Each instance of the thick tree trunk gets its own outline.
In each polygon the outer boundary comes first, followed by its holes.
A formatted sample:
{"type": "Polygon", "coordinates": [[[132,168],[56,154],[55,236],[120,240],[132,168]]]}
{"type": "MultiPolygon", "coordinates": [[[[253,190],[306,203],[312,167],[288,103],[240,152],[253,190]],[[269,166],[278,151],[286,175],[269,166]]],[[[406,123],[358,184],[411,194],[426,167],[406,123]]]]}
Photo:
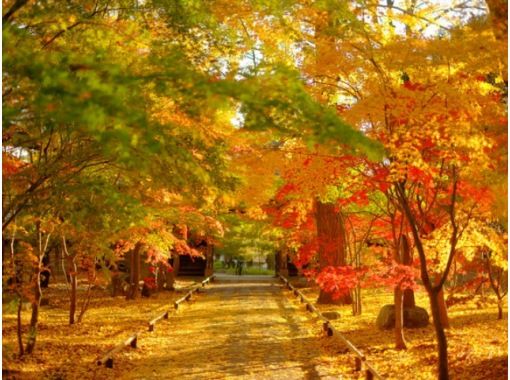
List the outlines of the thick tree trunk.
{"type": "Polygon", "coordinates": [[[448,364],[447,343],[445,332],[441,320],[441,313],[438,292],[430,292],[429,297],[434,326],[436,335],[438,350],[438,380],[449,380],[448,368],[448,364]]]}
{"type": "Polygon", "coordinates": [[[135,246],[135,248],[131,251],[130,256],[130,287],[127,294],[126,299],[128,300],[132,300],[136,299],[140,297],[139,285],[140,279],[140,251],[143,243],[138,242],[135,246]]]}
{"type": "Polygon", "coordinates": [[[406,308],[412,308],[416,306],[414,291],[411,289],[405,289],[403,295],[403,306],[406,308]]]}
{"type": "MultiPolygon", "coordinates": [[[[336,211],[334,204],[323,203],[317,200],[316,203],[316,214],[317,234],[319,245],[319,265],[320,269],[330,266],[342,266],[346,264],[345,239],[345,227],[340,212],[336,211]]],[[[333,300],[332,295],[321,290],[318,299],[318,303],[331,304],[352,304],[352,298],[350,294],[346,294],[337,300],[333,300]]]]}
{"type": "Polygon", "coordinates": [[[397,350],[407,349],[406,340],[405,342],[403,327],[404,327],[403,312],[403,292],[399,285],[394,290],[395,317],[395,346],[397,350]]]}
{"type": "Polygon", "coordinates": [[[279,253],[278,258],[278,273],[285,277],[289,277],[288,268],[288,259],[287,248],[284,247],[279,253]]]}

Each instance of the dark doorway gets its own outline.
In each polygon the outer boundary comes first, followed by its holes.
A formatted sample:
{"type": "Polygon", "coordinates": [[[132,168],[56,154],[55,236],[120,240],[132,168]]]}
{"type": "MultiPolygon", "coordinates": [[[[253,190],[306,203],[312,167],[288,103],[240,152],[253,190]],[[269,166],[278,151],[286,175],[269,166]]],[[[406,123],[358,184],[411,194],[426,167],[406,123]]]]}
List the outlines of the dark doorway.
{"type": "Polygon", "coordinates": [[[182,255],[179,259],[179,265],[178,276],[204,276],[206,267],[206,259],[198,257],[193,257],[186,255],[182,255]]]}

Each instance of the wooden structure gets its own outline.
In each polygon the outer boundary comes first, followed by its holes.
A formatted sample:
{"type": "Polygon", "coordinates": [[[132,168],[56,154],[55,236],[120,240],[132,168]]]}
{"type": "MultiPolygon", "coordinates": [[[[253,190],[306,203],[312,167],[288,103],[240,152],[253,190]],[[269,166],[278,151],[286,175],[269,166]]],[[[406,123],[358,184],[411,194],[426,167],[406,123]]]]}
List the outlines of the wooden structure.
{"type": "Polygon", "coordinates": [[[196,243],[188,242],[191,247],[202,253],[203,257],[184,255],[179,255],[178,259],[174,261],[173,265],[175,273],[179,276],[203,276],[207,277],[212,275],[214,271],[213,265],[214,263],[214,245],[206,238],[195,239],[196,243]]]}
{"type": "Polygon", "coordinates": [[[277,275],[281,275],[285,277],[291,277],[298,276],[298,270],[296,266],[292,262],[288,253],[288,249],[285,247],[275,253],[275,271],[277,275]]]}

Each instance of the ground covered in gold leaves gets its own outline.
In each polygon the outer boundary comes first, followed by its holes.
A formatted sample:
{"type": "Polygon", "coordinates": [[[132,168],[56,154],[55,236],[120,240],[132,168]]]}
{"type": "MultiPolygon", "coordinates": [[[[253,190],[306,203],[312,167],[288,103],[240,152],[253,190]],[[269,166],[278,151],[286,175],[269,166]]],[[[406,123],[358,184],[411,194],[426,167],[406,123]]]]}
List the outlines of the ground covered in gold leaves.
{"type": "MultiPolygon", "coordinates": [[[[176,312],[172,312],[169,319],[158,322],[154,332],[147,332],[147,322],[165,310],[171,310],[173,301],[184,292],[162,292],[148,299],[127,302],[121,297],[111,298],[102,290],[95,291],[91,306],[82,323],[72,326],[67,325],[66,289],[54,284],[47,292],[51,304],[43,307],[36,351],[33,356],[22,360],[16,359],[15,311],[4,306],[3,321],[3,378],[22,379],[223,379],[360,379],[364,375],[354,371],[354,358],[337,339],[324,337],[320,321],[304,310],[304,306],[275,280],[242,276],[243,281],[237,281],[234,276],[222,278],[176,312]],[[137,349],[126,348],[115,356],[113,370],[97,365],[96,359],[135,332],[140,332],[137,349]]],[[[350,306],[318,307],[322,310],[338,310],[342,316],[332,324],[367,355],[369,362],[387,379],[435,379],[436,356],[433,327],[405,330],[410,349],[406,351],[393,350],[393,331],[380,331],[374,326],[378,311],[385,304],[393,302],[391,292],[381,289],[364,292],[363,297],[363,315],[352,317],[350,306]]],[[[494,306],[479,308],[474,302],[452,307],[449,311],[452,326],[448,333],[452,379],[504,379],[507,375],[507,313],[502,321],[496,320],[497,312],[494,306]]],[[[302,282],[294,281],[310,299],[315,299],[318,290],[302,282]]],[[[417,305],[428,308],[427,295],[417,292],[417,305]]],[[[194,284],[192,280],[178,283],[183,289],[194,284]]],[[[26,309],[23,317],[26,325],[30,314],[26,309]]]]}
{"type": "MultiPolygon", "coordinates": [[[[384,378],[404,380],[436,379],[437,356],[434,330],[431,323],[427,328],[405,329],[405,335],[408,345],[408,351],[398,351],[394,349],[394,330],[380,330],[374,325],[379,311],[384,304],[393,304],[393,293],[386,289],[365,290],[362,296],[363,304],[363,311],[361,316],[352,316],[351,306],[334,306],[316,305],[320,311],[338,311],[342,317],[332,322],[333,326],[352,342],[367,356],[368,360],[384,378]]],[[[454,305],[448,309],[451,327],[446,331],[448,342],[450,375],[452,379],[467,380],[507,379],[508,366],[508,323],[506,306],[503,320],[497,320],[497,307],[494,300],[489,295],[481,306],[478,297],[466,304],[454,305]]],[[[298,287],[309,300],[317,299],[318,289],[302,279],[295,279],[290,282],[298,287]]],[[[416,291],[416,305],[423,307],[430,313],[429,301],[425,291],[416,291]]],[[[287,297],[294,297],[290,291],[286,291],[287,297]]]]}

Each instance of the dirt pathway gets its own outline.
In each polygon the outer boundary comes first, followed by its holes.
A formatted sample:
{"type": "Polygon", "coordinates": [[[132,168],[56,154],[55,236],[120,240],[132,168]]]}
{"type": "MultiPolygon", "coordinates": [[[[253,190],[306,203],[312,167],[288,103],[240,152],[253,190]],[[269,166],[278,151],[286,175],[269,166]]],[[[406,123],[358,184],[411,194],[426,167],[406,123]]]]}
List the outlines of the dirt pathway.
{"type": "Polygon", "coordinates": [[[270,278],[263,280],[255,278],[241,282],[231,282],[220,279],[194,303],[171,317],[169,321],[158,324],[154,333],[146,334],[139,340],[139,350],[133,350],[128,360],[122,359],[116,363],[116,376],[128,379],[305,379],[342,379],[335,358],[322,347],[319,324],[312,322],[309,316],[289,301],[276,281],[270,278]]]}

